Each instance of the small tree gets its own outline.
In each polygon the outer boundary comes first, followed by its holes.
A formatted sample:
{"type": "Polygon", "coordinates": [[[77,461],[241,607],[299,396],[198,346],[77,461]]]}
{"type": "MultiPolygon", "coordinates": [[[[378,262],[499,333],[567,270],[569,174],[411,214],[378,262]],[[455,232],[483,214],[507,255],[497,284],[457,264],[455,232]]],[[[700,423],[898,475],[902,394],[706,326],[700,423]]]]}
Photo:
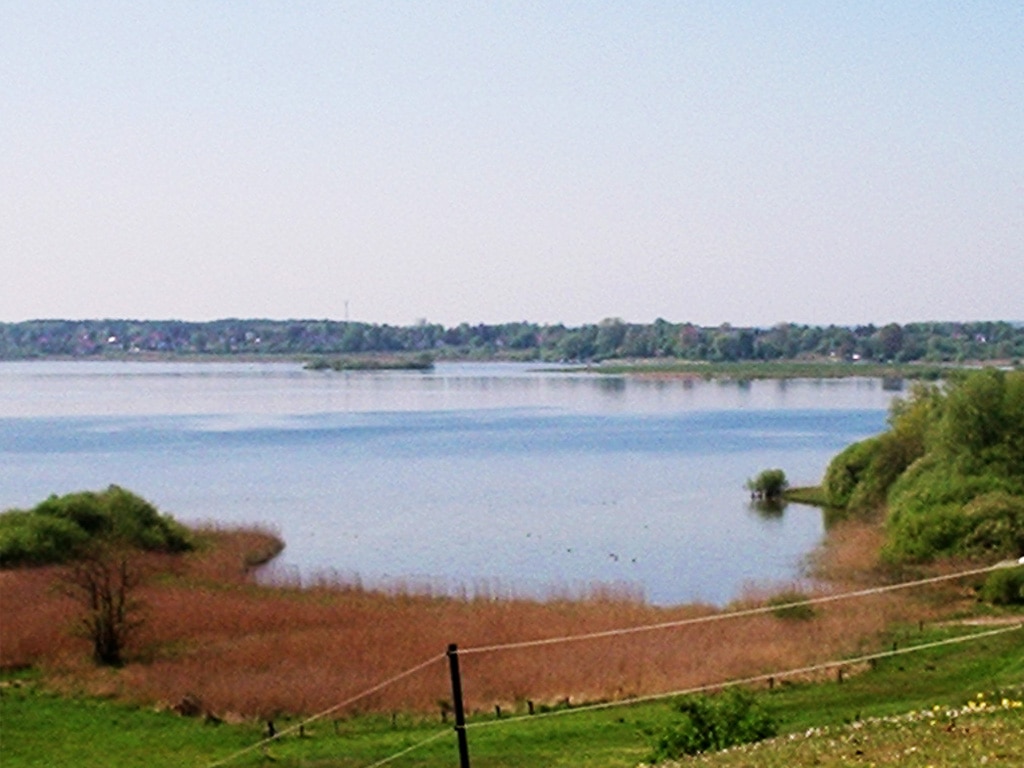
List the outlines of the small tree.
{"type": "Polygon", "coordinates": [[[92,643],[94,660],[100,665],[119,666],[123,663],[123,651],[130,636],[142,623],[139,617],[140,605],[132,596],[141,581],[143,571],[127,549],[104,546],[97,546],[67,568],[63,581],[65,594],[77,601],[85,609],[78,629],[92,643]]]}
{"type": "Polygon", "coordinates": [[[790,486],[782,469],[765,469],[754,478],[747,480],[746,486],[751,492],[754,497],[768,501],[776,501],[780,500],[785,490],[790,486]]]}

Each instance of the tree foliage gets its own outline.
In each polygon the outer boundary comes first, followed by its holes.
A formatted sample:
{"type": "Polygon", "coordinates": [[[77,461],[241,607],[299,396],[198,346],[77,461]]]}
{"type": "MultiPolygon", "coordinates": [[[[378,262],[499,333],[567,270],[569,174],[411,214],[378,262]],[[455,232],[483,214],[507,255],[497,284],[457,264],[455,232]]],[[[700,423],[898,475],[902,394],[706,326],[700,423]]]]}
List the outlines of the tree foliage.
{"type": "Polygon", "coordinates": [[[192,539],[188,530],[168,515],[159,513],[151,503],[118,486],[112,485],[102,492],[80,492],[59,496],[54,495],[29,510],[10,510],[0,515],[0,567],[60,563],[88,556],[98,544],[111,544],[148,551],[181,552],[193,548],[192,539]]]}
{"type": "Polygon", "coordinates": [[[853,511],[887,508],[885,555],[894,561],[925,561],[944,554],[979,558],[1024,555],[1024,372],[989,369],[956,376],[944,387],[918,386],[907,400],[896,402],[889,417],[889,431],[849,446],[830,462],[823,483],[829,505],[853,511]]]}
{"type": "Polygon", "coordinates": [[[747,480],[746,487],[759,498],[771,501],[780,500],[785,490],[790,486],[783,469],[774,468],[762,470],[756,477],[747,480]]]}
{"type": "Polygon", "coordinates": [[[1005,322],[948,322],[847,326],[816,326],[782,323],[769,328],[722,326],[707,327],[658,319],[651,323],[631,323],[615,318],[575,327],[521,322],[446,326],[425,321],[408,326],[327,320],[228,319],[205,322],[109,320],[36,320],[17,323],[0,323],[0,359],[26,359],[43,356],[104,357],[143,353],[203,355],[306,355],[415,352],[429,351],[444,356],[586,361],[620,358],[648,358],[724,362],[811,358],[884,362],[961,362],[965,360],[1019,360],[1024,358],[1024,327],[1005,322]]]}
{"type": "Polygon", "coordinates": [[[1024,605],[1024,567],[1019,566],[1014,568],[1000,569],[992,572],[987,578],[982,588],[981,596],[983,600],[998,605],[1024,605]]]}

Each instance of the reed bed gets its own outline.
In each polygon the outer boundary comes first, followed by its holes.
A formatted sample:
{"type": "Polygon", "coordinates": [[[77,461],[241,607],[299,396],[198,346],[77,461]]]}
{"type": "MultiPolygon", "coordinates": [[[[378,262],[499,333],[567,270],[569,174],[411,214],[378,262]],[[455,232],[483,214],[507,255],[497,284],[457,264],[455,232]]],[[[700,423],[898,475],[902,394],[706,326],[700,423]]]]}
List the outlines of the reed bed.
{"type": "MultiPolygon", "coordinates": [[[[50,679],[73,689],[113,695],[141,703],[172,706],[190,696],[212,714],[267,718],[324,711],[432,658],[422,670],[332,713],[335,718],[366,710],[439,712],[448,706],[450,687],[443,652],[452,641],[461,648],[465,700],[470,711],[522,711],[532,703],[539,707],[659,693],[799,667],[876,647],[880,634],[894,623],[937,619],[955,598],[923,600],[912,594],[892,593],[816,606],[813,617],[799,620],[768,614],[549,645],[477,652],[473,648],[585,634],[714,615],[718,609],[700,605],[660,608],[608,589],[576,599],[537,600],[489,595],[453,597],[402,589],[389,591],[368,589],[349,579],[324,575],[308,586],[258,584],[252,575],[253,551],[272,551],[272,531],[206,531],[210,546],[174,562],[150,561],[151,577],[138,593],[146,621],[131,643],[127,666],[114,671],[92,667],[86,642],[71,633],[79,608],[54,588],[57,569],[29,569],[0,572],[0,597],[5,618],[0,627],[0,663],[5,667],[32,665],[43,668],[50,679]]],[[[748,607],[764,598],[752,592],[734,607],[748,607]]],[[[845,569],[852,555],[835,553],[845,569]]]]}

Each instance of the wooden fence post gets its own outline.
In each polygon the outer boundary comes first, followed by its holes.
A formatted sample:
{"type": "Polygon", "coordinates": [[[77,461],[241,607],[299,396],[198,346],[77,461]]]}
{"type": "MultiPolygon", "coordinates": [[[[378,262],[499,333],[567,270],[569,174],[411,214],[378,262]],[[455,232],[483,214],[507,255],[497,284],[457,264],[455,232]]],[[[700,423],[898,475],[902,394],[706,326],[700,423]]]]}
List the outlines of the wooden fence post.
{"type": "Polygon", "coordinates": [[[463,704],[457,645],[453,643],[448,646],[447,653],[450,669],[455,723],[454,727],[457,735],[460,763],[460,768],[470,768],[470,765],[463,704]]]}

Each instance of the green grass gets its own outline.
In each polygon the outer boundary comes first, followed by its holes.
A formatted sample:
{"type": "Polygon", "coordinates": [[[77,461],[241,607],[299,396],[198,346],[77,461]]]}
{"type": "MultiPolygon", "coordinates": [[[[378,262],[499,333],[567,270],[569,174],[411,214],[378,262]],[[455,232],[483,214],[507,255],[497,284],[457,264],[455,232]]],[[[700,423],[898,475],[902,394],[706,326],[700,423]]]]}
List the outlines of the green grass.
{"type": "Polygon", "coordinates": [[[4,768],[74,766],[110,766],[114,768],[157,768],[161,766],[205,765],[213,755],[252,743],[256,734],[253,729],[228,726],[207,726],[170,714],[94,698],[67,698],[48,692],[32,681],[18,684],[6,681],[0,691],[0,763],[4,768]]]}
{"type": "Polygon", "coordinates": [[[785,501],[804,504],[819,507],[828,507],[827,498],[823,486],[800,486],[789,488],[783,491],[782,497],[785,501]]]}
{"type": "MultiPolygon", "coordinates": [[[[1018,707],[1005,708],[997,702],[995,706],[982,711],[967,710],[952,716],[944,710],[866,721],[838,728],[813,729],[808,732],[710,755],[701,756],[676,764],[682,766],[716,766],[720,768],[837,768],[849,766],[898,766],[902,768],[960,768],[983,765],[1016,768],[1024,764],[1024,710],[1018,707]]],[[[1013,703],[1020,704],[1019,696],[1013,703]]]]}
{"type": "MultiPolygon", "coordinates": [[[[883,720],[869,725],[849,725],[873,718],[885,718],[937,708],[942,726],[951,722],[945,712],[966,706],[980,692],[992,698],[1024,685],[1024,632],[1016,630],[970,642],[883,659],[858,674],[850,674],[841,682],[787,684],[780,679],[771,691],[760,691],[760,700],[778,722],[781,734],[820,734],[819,740],[781,738],[757,749],[757,763],[738,750],[706,758],[714,765],[783,765],[794,768],[805,765],[841,765],[855,753],[854,738],[868,739],[875,752],[904,750],[943,742],[936,721],[924,722],[883,720]]],[[[49,693],[33,678],[15,686],[9,678],[0,690],[0,761],[5,768],[29,766],[146,766],[207,766],[260,742],[263,724],[221,725],[93,698],[66,698],[49,693]]],[[[474,767],[571,766],[578,768],[625,768],[635,766],[649,755],[655,734],[675,718],[668,700],[588,711],[558,710],[547,714],[517,719],[514,712],[497,721],[493,712],[470,714],[468,737],[474,767]]],[[[302,738],[295,731],[263,748],[253,749],[225,764],[229,766],[367,766],[440,733],[438,739],[389,764],[397,766],[456,765],[456,748],[451,726],[442,724],[439,717],[400,714],[360,716],[336,722],[326,719],[309,724],[302,738]]],[[[990,736],[980,744],[968,745],[968,732],[955,742],[967,750],[987,748],[997,737],[1003,754],[1024,755],[1024,709],[985,713],[985,725],[974,726],[990,736]]],[[[927,628],[921,633],[916,626],[895,632],[883,642],[906,647],[980,630],[966,627],[927,628]]],[[[930,762],[936,767],[977,764],[973,762],[930,762]]],[[[282,731],[298,722],[279,721],[276,726],[282,731]]],[[[957,727],[973,722],[964,716],[957,727]]]]}

